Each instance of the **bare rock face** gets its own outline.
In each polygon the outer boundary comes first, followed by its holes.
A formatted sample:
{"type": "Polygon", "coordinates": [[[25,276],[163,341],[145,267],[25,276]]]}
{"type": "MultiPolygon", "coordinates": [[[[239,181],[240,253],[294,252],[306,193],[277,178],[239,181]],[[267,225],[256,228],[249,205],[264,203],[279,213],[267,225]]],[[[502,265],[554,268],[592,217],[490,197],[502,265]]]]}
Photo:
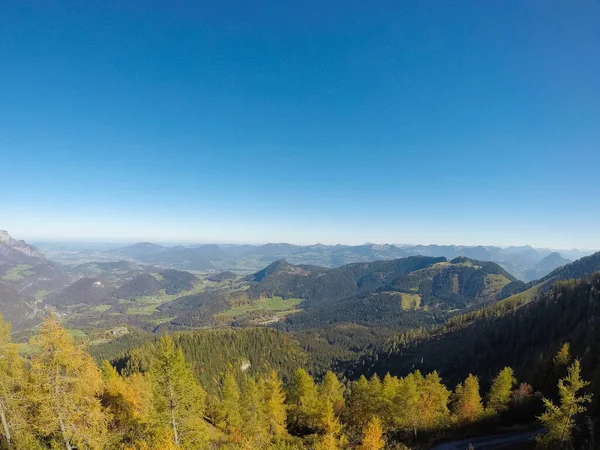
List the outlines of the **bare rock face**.
{"type": "Polygon", "coordinates": [[[35,264],[46,261],[46,258],[34,247],[21,240],[17,240],[11,237],[6,230],[0,230],[0,264],[35,264]]]}

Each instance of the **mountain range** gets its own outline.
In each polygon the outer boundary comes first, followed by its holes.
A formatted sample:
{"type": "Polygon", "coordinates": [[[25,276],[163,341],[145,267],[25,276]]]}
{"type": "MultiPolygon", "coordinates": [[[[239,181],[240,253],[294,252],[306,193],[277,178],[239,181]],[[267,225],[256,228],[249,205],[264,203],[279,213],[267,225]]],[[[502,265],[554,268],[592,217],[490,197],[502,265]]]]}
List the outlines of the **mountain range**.
{"type": "Polygon", "coordinates": [[[241,325],[272,323],[289,330],[305,330],[345,323],[400,328],[440,323],[455,311],[468,311],[523,292],[534,294],[565,274],[591,273],[600,263],[594,257],[581,259],[573,263],[556,252],[528,247],[403,246],[367,244],[358,246],[320,245],[300,246],[282,243],[260,245],[224,245],[166,246],[145,242],[123,247],[95,247],[86,256],[84,248],[76,259],[74,247],[69,247],[69,264],[51,261],[36,247],[14,239],[5,231],[0,234],[0,311],[19,328],[34,324],[50,308],[66,314],[72,322],[83,326],[91,321],[108,324],[123,322],[135,323],[151,331],[155,326],[181,328],[202,326],[241,325]],[[535,277],[537,281],[524,282],[505,267],[518,265],[529,268],[526,279],[535,277]],[[87,261],[92,254],[102,254],[102,261],[87,261]],[[281,304],[264,307],[264,299],[281,304]]]}
{"type": "Polygon", "coordinates": [[[496,262],[518,279],[528,282],[541,277],[558,267],[592,253],[591,251],[538,249],[528,246],[516,246],[503,248],[495,246],[418,245],[367,244],[354,246],[317,244],[303,246],[284,243],[272,243],[261,245],[210,244],[183,246],[167,246],[144,242],[128,246],[107,248],[81,246],[77,251],[73,246],[66,252],[63,244],[39,244],[57,261],[72,263],[75,256],[81,260],[96,261],[100,260],[113,261],[124,259],[141,263],[176,269],[203,272],[231,271],[242,274],[252,273],[279,259],[284,259],[292,264],[302,264],[333,268],[352,263],[394,259],[410,256],[421,256],[444,257],[450,260],[462,256],[475,260],[496,262]]]}

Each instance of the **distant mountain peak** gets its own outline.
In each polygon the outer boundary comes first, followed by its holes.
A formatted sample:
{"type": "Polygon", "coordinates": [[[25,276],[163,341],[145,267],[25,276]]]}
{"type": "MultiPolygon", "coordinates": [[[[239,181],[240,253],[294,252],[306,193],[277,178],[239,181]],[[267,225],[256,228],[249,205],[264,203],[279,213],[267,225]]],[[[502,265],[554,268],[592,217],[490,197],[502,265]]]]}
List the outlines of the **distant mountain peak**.
{"type": "Polygon", "coordinates": [[[0,230],[0,256],[7,260],[8,262],[21,263],[34,262],[34,260],[46,260],[45,256],[34,247],[21,240],[16,240],[5,230],[0,230]]]}

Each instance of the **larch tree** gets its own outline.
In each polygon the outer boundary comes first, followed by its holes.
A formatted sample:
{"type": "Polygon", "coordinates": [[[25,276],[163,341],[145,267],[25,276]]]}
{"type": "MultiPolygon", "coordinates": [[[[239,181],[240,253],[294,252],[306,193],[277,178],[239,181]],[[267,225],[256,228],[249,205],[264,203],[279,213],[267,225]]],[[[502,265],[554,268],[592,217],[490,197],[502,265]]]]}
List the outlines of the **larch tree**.
{"type": "Polygon", "coordinates": [[[265,388],[264,379],[257,380],[253,377],[248,376],[245,380],[242,403],[243,431],[244,448],[255,449],[262,449],[269,443],[270,439],[268,431],[267,420],[264,409],[261,405],[265,388]]]}
{"type": "Polygon", "coordinates": [[[287,435],[286,422],[287,417],[286,396],[280,379],[275,371],[271,371],[265,380],[263,393],[264,397],[263,403],[265,418],[269,434],[274,437],[282,437],[287,435]]]}
{"type": "Polygon", "coordinates": [[[508,367],[504,367],[494,379],[490,388],[487,398],[486,406],[491,409],[497,412],[505,411],[508,407],[510,401],[513,388],[516,385],[517,381],[514,376],[513,368],[508,367]]]}
{"type": "Polygon", "coordinates": [[[25,368],[23,360],[19,357],[17,346],[10,341],[10,324],[4,322],[0,313],[0,413],[1,427],[0,432],[7,444],[8,449],[13,446],[15,439],[18,439],[16,435],[21,430],[25,429],[23,416],[25,399],[23,388],[23,384],[25,376],[25,368]]]}
{"type": "Polygon", "coordinates": [[[32,358],[31,365],[32,388],[30,395],[36,410],[35,425],[39,433],[50,438],[57,436],[67,450],[75,448],[100,449],[104,447],[106,434],[106,417],[99,398],[103,390],[103,381],[99,370],[89,354],[74,344],[70,335],[58,322],[56,316],[52,315],[42,323],[39,336],[32,341],[41,350],[32,358]]]}
{"type": "Polygon", "coordinates": [[[171,336],[165,335],[160,340],[157,354],[151,364],[149,372],[149,377],[152,383],[157,423],[162,426],[167,426],[171,428],[173,442],[176,447],[189,448],[198,448],[206,441],[206,432],[204,420],[204,411],[206,394],[195,378],[192,369],[186,362],[182,350],[176,346],[171,336]]]}
{"type": "Polygon", "coordinates": [[[303,433],[316,431],[323,422],[318,397],[318,390],[312,377],[303,369],[298,369],[295,373],[292,379],[288,390],[289,420],[293,428],[298,432],[303,433]]]}
{"type": "Polygon", "coordinates": [[[221,407],[219,412],[221,416],[220,428],[227,433],[230,440],[234,442],[241,442],[243,439],[243,430],[244,420],[242,416],[241,393],[237,382],[231,368],[228,369],[223,378],[221,392],[221,407]]]}
{"type": "Polygon", "coordinates": [[[560,402],[556,406],[551,400],[544,398],[545,411],[539,418],[546,431],[546,433],[536,438],[538,445],[543,448],[550,448],[557,447],[564,448],[565,444],[570,443],[572,439],[572,431],[575,425],[575,416],[586,410],[585,404],[591,401],[591,395],[579,392],[590,384],[581,378],[581,369],[579,360],[575,360],[573,364],[568,368],[568,372],[566,377],[558,381],[558,386],[560,402]]]}
{"type": "Polygon", "coordinates": [[[479,382],[477,377],[470,374],[461,385],[460,383],[456,388],[454,396],[453,413],[458,422],[464,424],[472,423],[478,420],[484,411],[482,401],[479,390],[479,382]]]}
{"type": "Polygon", "coordinates": [[[320,402],[330,402],[333,406],[335,414],[339,416],[342,412],[345,406],[344,393],[344,386],[333,372],[327,371],[324,376],[322,381],[318,389],[318,393],[320,402]]]}
{"type": "Polygon", "coordinates": [[[553,358],[554,365],[557,367],[564,367],[568,366],[571,360],[570,349],[570,345],[568,342],[563,344],[561,348],[553,358]]]}
{"type": "Polygon", "coordinates": [[[341,450],[345,446],[347,439],[342,433],[342,425],[339,420],[335,415],[332,404],[330,402],[326,402],[327,408],[323,419],[324,423],[324,433],[317,441],[315,445],[315,450],[341,450]]]}
{"type": "Polygon", "coordinates": [[[442,382],[437,372],[434,371],[422,379],[418,387],[419,393],[419,401],[421,412],[421,427],[427,430],[436,429],[444,426],[447,422],[449,418],[449,413],[448,405],[451,393],[442,382]]]}
{"type": "Polygon", "coordinates": [[[363,436],[361,444],[358,450],[383,450],[386,444],[383,435],[383,431],[381,419],[376,416],[372,417],[367,426],[363,431],[363,436]]]}

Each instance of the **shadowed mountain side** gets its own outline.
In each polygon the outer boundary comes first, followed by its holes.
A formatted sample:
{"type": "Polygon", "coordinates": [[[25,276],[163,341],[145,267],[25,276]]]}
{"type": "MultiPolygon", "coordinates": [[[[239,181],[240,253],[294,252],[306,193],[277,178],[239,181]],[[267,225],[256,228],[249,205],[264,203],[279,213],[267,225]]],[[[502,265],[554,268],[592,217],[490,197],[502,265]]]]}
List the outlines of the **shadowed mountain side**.
{"type": "Polygon", "coordinates": [[[580,356],[589,377],[600,387],[600,326],[600,274],[595,274],[590,282],[580,280],[562,281],[552,287],[537,300],[518,308],[509,308],[502,313],[480,314],[480,318],[452,328],[448,331],[426,333],[415,341],[403,343],[399,341],[390,342],[390,347],[382,351],[376,360],[368,358],[350,371],[354,373],[361,367],[369,367],[368,373],[383,374],[389,372],[399,375],[418,369],[425,373],[437,369],[442,377],[452,383],[456,383],[473,371],[489,381],[502,367],[511,366],[516,370],[517,377],[534,381],[534,386],[551,388],[556,381],[549,382],[545,378],[537,378],[540,373],[551,373],[552,358],[563,343],[570,342],[573,355],[580,356]]]}

